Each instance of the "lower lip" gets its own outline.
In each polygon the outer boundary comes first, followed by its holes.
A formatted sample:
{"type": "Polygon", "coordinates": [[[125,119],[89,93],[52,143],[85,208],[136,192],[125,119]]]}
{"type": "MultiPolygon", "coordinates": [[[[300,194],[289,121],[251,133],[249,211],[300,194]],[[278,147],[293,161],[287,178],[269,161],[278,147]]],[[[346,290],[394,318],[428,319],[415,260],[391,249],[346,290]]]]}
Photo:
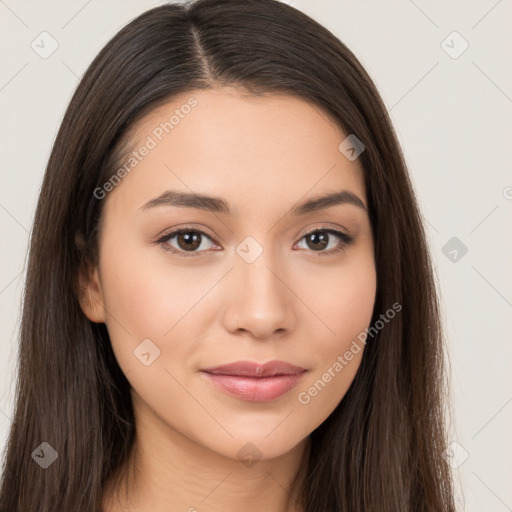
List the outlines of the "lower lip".
{"type": "Polygon", "coordinates": [[[276,400],[295,387],[306,372],[290,375],[283,375],[268,377],[252,377],[225,375],[202,372],[215,386],[229,394],[238,398],[249,401],[262,402],[276,400]]]}

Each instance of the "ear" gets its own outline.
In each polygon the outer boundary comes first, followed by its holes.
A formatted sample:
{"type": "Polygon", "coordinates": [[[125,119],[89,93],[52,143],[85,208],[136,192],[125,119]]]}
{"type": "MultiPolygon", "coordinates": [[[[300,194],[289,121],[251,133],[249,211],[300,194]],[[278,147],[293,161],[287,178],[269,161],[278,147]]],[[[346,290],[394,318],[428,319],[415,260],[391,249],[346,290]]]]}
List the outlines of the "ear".
{"type": "Polygon", "coordinates": [[[80,306],[86,317],[93,322],[98,323],[104,323],[106,319],[105,311],[104,298],[101,283],[99,276],[97,267],[88,267],[87,270],[82,270],[79,274],[79,282],[80,296],[79,298],[80,306]]]}

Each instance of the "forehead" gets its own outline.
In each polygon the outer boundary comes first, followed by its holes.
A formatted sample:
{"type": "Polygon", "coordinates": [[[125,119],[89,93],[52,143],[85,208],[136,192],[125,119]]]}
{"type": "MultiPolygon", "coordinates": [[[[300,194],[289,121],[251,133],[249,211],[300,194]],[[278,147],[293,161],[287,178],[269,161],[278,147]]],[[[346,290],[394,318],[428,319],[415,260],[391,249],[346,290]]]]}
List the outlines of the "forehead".
{"type": "Polygon", "coordinates": [[[305,196],[347,189],[357,194],[366,202],[362,169],[358,161],[349,161],[337,148],[347,136],[323,110],[300,98],[289,95],[250,96],[232,87],[214,90],[203,90],[184,93],[161,105],[142,118],[132,129],[129,135],[130,149],[140,153],[130,170],[112,193],[118,203],[134,210],[153,197],[169,189],[200,193],[225,197],[240,214],[245,207],[274,208],[293,204],[305,196]],[[138,151],[145,147],[151,149],[138,151]]]}

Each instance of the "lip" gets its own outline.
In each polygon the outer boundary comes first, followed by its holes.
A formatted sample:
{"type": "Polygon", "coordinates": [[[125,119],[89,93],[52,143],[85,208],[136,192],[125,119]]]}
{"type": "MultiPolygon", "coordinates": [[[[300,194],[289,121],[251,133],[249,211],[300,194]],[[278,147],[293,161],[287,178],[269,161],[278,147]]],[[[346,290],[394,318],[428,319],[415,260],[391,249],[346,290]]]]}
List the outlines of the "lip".
{"type": "Polygon", "coordinates": [[[295,387],[308,370],[283,361],[272,361],[265,363],[260,363],[249,361],[239,361],[200,370],[211,383],[224,392],[241,399],[249,401],[261,402],[275,400],[279,398],[295,387]]]}

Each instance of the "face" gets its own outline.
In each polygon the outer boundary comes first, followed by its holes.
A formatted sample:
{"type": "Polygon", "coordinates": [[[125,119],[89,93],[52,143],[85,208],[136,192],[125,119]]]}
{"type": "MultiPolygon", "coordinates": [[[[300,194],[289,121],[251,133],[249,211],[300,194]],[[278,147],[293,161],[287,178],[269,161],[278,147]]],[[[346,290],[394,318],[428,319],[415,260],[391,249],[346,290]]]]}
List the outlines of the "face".
{"type": "Polygon", "coordinates": [[[186,93],[145,116],[130,134],[137,155],[118,174],[121,180],[107,182],[97,194],[104,202],[99,264],[86,279],[90,303],[82,307],[89,320],[106,324],[117,361],[131,384],[135,413],[158,421],[162,427],[227,457],[240,458],[240,450],[247,442],[263,458],[278,457],[302,441],[332,413],[347,391],[359,367],[365,345],[353,343],[370,323],[375,299],[376,281],[373,242],[362,170],[358,160],[349,159],[337,148],[347,136],[320,110],[293,96],[248,97],[231,88],[186,93]],[[255,376],[227,375],[227,369],[214,376],[202,370],[242,361],[254,363],[255,376]],[[279,360],[300,369],[280,365],[264,377],[257,366],[279,360]],[[337,200],[300,208],[302,204],[329,194],[337,194],[337,200]],[[212,197],[202,201],[193,195],[212,197]]]}

